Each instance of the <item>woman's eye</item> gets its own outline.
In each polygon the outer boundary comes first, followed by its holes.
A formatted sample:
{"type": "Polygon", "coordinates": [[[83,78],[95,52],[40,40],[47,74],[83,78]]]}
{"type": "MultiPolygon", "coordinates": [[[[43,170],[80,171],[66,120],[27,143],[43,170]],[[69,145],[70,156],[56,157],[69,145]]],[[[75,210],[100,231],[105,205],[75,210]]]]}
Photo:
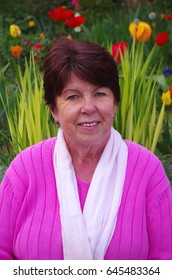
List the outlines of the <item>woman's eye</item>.
{"type": "Polygon", "coordinates": [[[96,92],[96,96],[105,96],[106,95],[105,92],[96,92]]]}
{"type": "Polygon", "coordinates": [[[69,100],[74,100],[78,98],[78,95],[71,95],[66,98],[69,100]]]}

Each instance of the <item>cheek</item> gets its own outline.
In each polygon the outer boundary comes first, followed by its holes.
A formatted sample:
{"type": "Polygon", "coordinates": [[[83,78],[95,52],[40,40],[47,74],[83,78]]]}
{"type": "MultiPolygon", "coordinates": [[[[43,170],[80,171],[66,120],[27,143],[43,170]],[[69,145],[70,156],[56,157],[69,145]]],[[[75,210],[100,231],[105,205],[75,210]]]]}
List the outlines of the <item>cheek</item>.
{"type": "Polygon", "coordinates": [[[66,126],[67,125],[71,125],[71,123],[75,123],[76,120],[77,122],[78,114],[79,116],[78,110],[76,110],[75,106],[71,107],[73,106],[69,107],[71,108],[67,107],[66,106],[65,110],[59,110],[58,117],[59,121],[66,126]]]}
{"type": "Polygon", "coordinates": [[[54,118],[55,119],[59,121],[63,121],[64,120],[65,122],[65,119],[69,118],[70,115],[72,110],[73,110],[71,106],[70,106],[64,102],[60,100],[58,100],[56,104],[56,108],[55,106],[54,111],[51,111],[54,118]]]}
{"type": "Polygon", "coordinates": [[[107,107],[104,103],[104,107],[102,109],[102,113],[105,118],[109,119],[113,119],[114,116],[116,112],[116,105],[111,106],[113,105],[111,104],[108,106],[107,107]]]}

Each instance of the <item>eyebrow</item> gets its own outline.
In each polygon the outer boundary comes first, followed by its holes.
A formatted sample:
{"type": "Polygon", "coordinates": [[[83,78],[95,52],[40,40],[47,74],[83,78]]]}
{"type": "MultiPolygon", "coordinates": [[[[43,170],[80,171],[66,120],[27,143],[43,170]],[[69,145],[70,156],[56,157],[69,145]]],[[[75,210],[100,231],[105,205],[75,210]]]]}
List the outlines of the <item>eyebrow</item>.
{"type": "Polygon", "coordinates": [[[64,94],[71,91],[80,93],[81,91],[77,89],[70,88],[65,90],[61,93],[64,94]]]}
{"type": "MultiPolygon", "coordinates": [[[[62,94],[67,92],[68,91],[72,91],[79,92],[79,93],[83,91],[78,90],[80,89],[74,88],[69,88],[65,89],[62,93],[62,94]]],[[[104,86],[96,86],[94,90],[93,88],[93,92],[99,89],[104,88],[108,88],[104,86]]]]}

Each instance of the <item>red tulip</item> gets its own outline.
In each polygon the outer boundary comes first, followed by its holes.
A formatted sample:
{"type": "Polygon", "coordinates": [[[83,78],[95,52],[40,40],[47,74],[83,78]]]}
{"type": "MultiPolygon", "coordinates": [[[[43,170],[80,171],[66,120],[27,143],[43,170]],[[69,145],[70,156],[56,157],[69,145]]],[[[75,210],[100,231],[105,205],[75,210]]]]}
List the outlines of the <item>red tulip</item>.
{"type": "Polygon", "coordinates": [[[40,50],[42,47],[42,45],[38,43],[36,43],[35,45],[34,43],[34,47],[36,50],[40,50]]]}
{"type": "Polygon", "coordinates": [[[172,98],[172,86],[169,86],[170,95],[172,98]]]}
{"type": "Polygon", "coordinates": [[[64,21],[70,18],[71,17],[73,17],[74,13],[74,11],[72,10],[68,10],[64,9],[62,16],[63,20],[64,21]]]}
{"type": "Polygon", "coordinates": [[[40,52],[42,48],[42,45],[38,43],[34,44],[33,48],[34,46],[34,53],[36,54],[40,52]]]}
{"type": "Polygon", "coordinates": [[[65,23],[68,27],[73,28],[77,27],[83,24],[86,20],[83,16],[75,16],[68,18],[65,22],[65,23]]]}
{"type": "Polygon", "coordinates": [[[69,18],[73,16],[74,15],[74,11],[72,10],[68,10],[63,7],[57,7],[57,8],[53,10],[48,12],[48,15],[52,20],[57,21],[64,21],[69,18]]]}
{"type": "Polygon", "coordinates": [[[120,63],[121,61],[121,56],[120,54],[124,55],[124,53],[126,49],[128,46],[128,44],[126,42],[122,41],[120,42],[118,42],[112,46],[112,55],[114,56],[116,63],[120,63]]]}
{"type": "Polygon", "coordinates": [[[155,44],[159,45],[157,46],[162,46],[168,43],[168,40],[169,36],[167,32],[162,32],[158,33],[158,34],[155,40],[155,44]]]}
{"type": "Polygon", "coordinates": [[[166,20],[167,19],[172,20],[172,14],[168,14],[170,15],[166,15],[164,16],[166,20]]]}

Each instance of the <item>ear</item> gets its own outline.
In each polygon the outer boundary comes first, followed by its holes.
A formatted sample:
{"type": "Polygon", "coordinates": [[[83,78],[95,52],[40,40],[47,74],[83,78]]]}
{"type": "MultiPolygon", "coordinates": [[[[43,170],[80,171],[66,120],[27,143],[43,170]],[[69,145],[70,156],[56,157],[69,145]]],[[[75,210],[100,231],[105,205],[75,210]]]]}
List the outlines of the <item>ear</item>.
{"type": "Polygon", "coordinates": [[[117,108],[117,104],[115,100],[114,105],[114,117],[116,114],[117,108]]]}
{"type": "Polygon", "coordinates": [[[58,123],[58,117],[56,116],[58,116],[57,112],[57,108],[51,105],[49,105],[49,109],[51,113],[53,119],[55,123],[58,123]]]}

